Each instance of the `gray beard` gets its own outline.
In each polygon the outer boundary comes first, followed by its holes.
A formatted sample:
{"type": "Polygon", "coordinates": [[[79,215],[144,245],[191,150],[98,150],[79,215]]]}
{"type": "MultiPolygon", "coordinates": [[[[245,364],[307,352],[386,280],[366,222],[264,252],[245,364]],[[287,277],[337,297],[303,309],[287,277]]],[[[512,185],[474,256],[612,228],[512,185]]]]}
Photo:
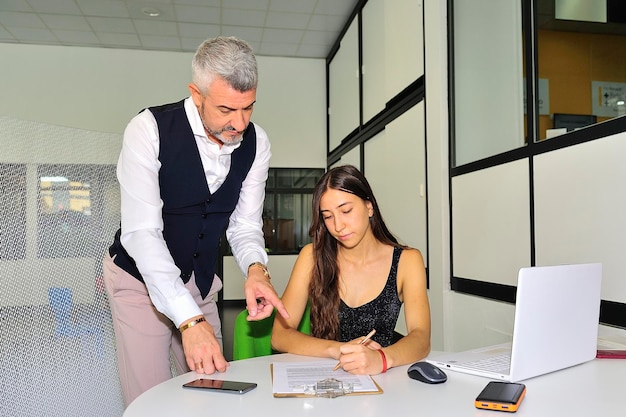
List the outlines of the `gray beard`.
{"type": "Polygon", "coordinates": [[[202,119],[202,123],[207,133],[220,141],[224,145],[229,146],[233,146],[238,144],[242,142],[245,131],[241,133],[241,135],[236,138],[230,138],[228,139],[223,136],[222,133],[228,131],[236,131],[231,127],[227,126],[227,127],[218,131],[213,131],[209,129],[206,125],[202,119]]]}

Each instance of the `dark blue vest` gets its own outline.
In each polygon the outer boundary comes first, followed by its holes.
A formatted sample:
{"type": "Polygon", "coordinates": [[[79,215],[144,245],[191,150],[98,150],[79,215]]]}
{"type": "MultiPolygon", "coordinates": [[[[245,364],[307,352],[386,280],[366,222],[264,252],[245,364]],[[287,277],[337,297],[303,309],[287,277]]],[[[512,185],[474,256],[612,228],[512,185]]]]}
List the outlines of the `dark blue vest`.
{"type": "MultiPolygon", "coordinates": [[[[193,271],[202,298],[206,297],[212,284],[219,252],[219,243],[228,225],[229,218],[238,203],[241,187],[253,163],[256,152],[256,135],[253,123],[248,124],[242,143],[231,155],[231,168],[224,182],[214,194],[210,193],[196,141],[185,113],[183,101],[150,109],[157,121],[160,142],[159,159],[161,166],[159,173],[160,194],[164,204],[162,211],[164,224],[163,235],[164,239],[184,282],[189,280],[193,271]]],[[[116,255],[115,263],[130,274],[143,281],[134,261],[123,248],[120,241],[121,230],[117,231],[113,245],[109,248],[111,256],[116,255]]]]}

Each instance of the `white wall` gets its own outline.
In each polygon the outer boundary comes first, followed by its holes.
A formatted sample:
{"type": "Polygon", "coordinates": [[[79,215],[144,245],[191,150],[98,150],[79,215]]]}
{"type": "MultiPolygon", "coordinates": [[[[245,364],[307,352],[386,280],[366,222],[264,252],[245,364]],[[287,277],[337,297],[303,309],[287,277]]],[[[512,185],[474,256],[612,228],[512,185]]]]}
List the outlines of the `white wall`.
{"type": "MultiPolygon", "coordinates": [[[[0,115],[61,126],[78,128],[97,132],[122,133],[128,121],[143,108],[179,100],[189,94],[187,87],[190,81],[192,53],[187,53],[9,44],[0,44],[0,54],[4,63],[0,80],[2,95],[0,102],[0,115]]],[[[325,130],[326,99],[325,94],[325,61],[321,59],[283,58],[257,56],[260,77],[253,119],[268,132],[272,145],[272,167],[326,167],[325,130]]]]}
{"type": "Polygon", "coordinates": [[[4,96],[0,103],[0,114],[20,119],[36,121],[56,125],[102,132],[122,133],[129,119],[144,107],[175,101],[189,94],[186,87],[190,79],[191,54],[168,52],[152,52],[131,50],[8,44],[0,44],[0,53],[4,62],[13,64],[3,66],[3,75],[0,79],[0,88],[4,96]]]}

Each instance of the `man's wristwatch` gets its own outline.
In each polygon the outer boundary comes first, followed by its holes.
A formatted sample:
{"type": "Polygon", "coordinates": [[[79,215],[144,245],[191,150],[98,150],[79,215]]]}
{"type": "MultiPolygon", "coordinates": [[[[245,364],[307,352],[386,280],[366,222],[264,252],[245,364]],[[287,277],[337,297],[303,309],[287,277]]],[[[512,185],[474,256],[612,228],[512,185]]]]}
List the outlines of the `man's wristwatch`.
{"type": "Polygon", "coordinates": [[[265,276],[266,277],[269,279],[271,278],[270,275],[269,271],[266,265],[260,262],[255,262],[251,264],[250,264],[248,268],[249,269],[253,267],[258,267],[262,269],[265,276]]]}

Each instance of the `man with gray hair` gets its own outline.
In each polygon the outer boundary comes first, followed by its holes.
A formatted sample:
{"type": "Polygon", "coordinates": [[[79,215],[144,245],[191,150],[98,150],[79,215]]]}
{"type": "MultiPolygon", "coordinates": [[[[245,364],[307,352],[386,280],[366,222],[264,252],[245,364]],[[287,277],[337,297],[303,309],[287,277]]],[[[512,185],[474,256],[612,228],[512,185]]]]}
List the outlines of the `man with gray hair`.
{"type": "Polygon", "coordinates": [[[192,65],[192,81],[189,85],[190,97],[178,102],[145,109],[130,121],[125,131],[117,171],[121,192],[121,225],[104,260],[104,278],[113,317],[121,385],[126,405],[147,389],[171,377],[170,349],[179,373],[191,371],[208,374],[225,371],[228,365],[222,352],[221,325],[214,296],[223,286],[215,272],[221,238],[225,232],[237,263],[246,277],[244,288],[249,316],[253,321],[268,317],[275,307],[283,317],[288,314],[271,284],[262,229],[262,211],[271,153],[267,134],[262,128],[250,121],[255,102],[258,75],[255,56],[247,42],[231,37],[219,37],[204,41],[195,54],[192,65]]]}

